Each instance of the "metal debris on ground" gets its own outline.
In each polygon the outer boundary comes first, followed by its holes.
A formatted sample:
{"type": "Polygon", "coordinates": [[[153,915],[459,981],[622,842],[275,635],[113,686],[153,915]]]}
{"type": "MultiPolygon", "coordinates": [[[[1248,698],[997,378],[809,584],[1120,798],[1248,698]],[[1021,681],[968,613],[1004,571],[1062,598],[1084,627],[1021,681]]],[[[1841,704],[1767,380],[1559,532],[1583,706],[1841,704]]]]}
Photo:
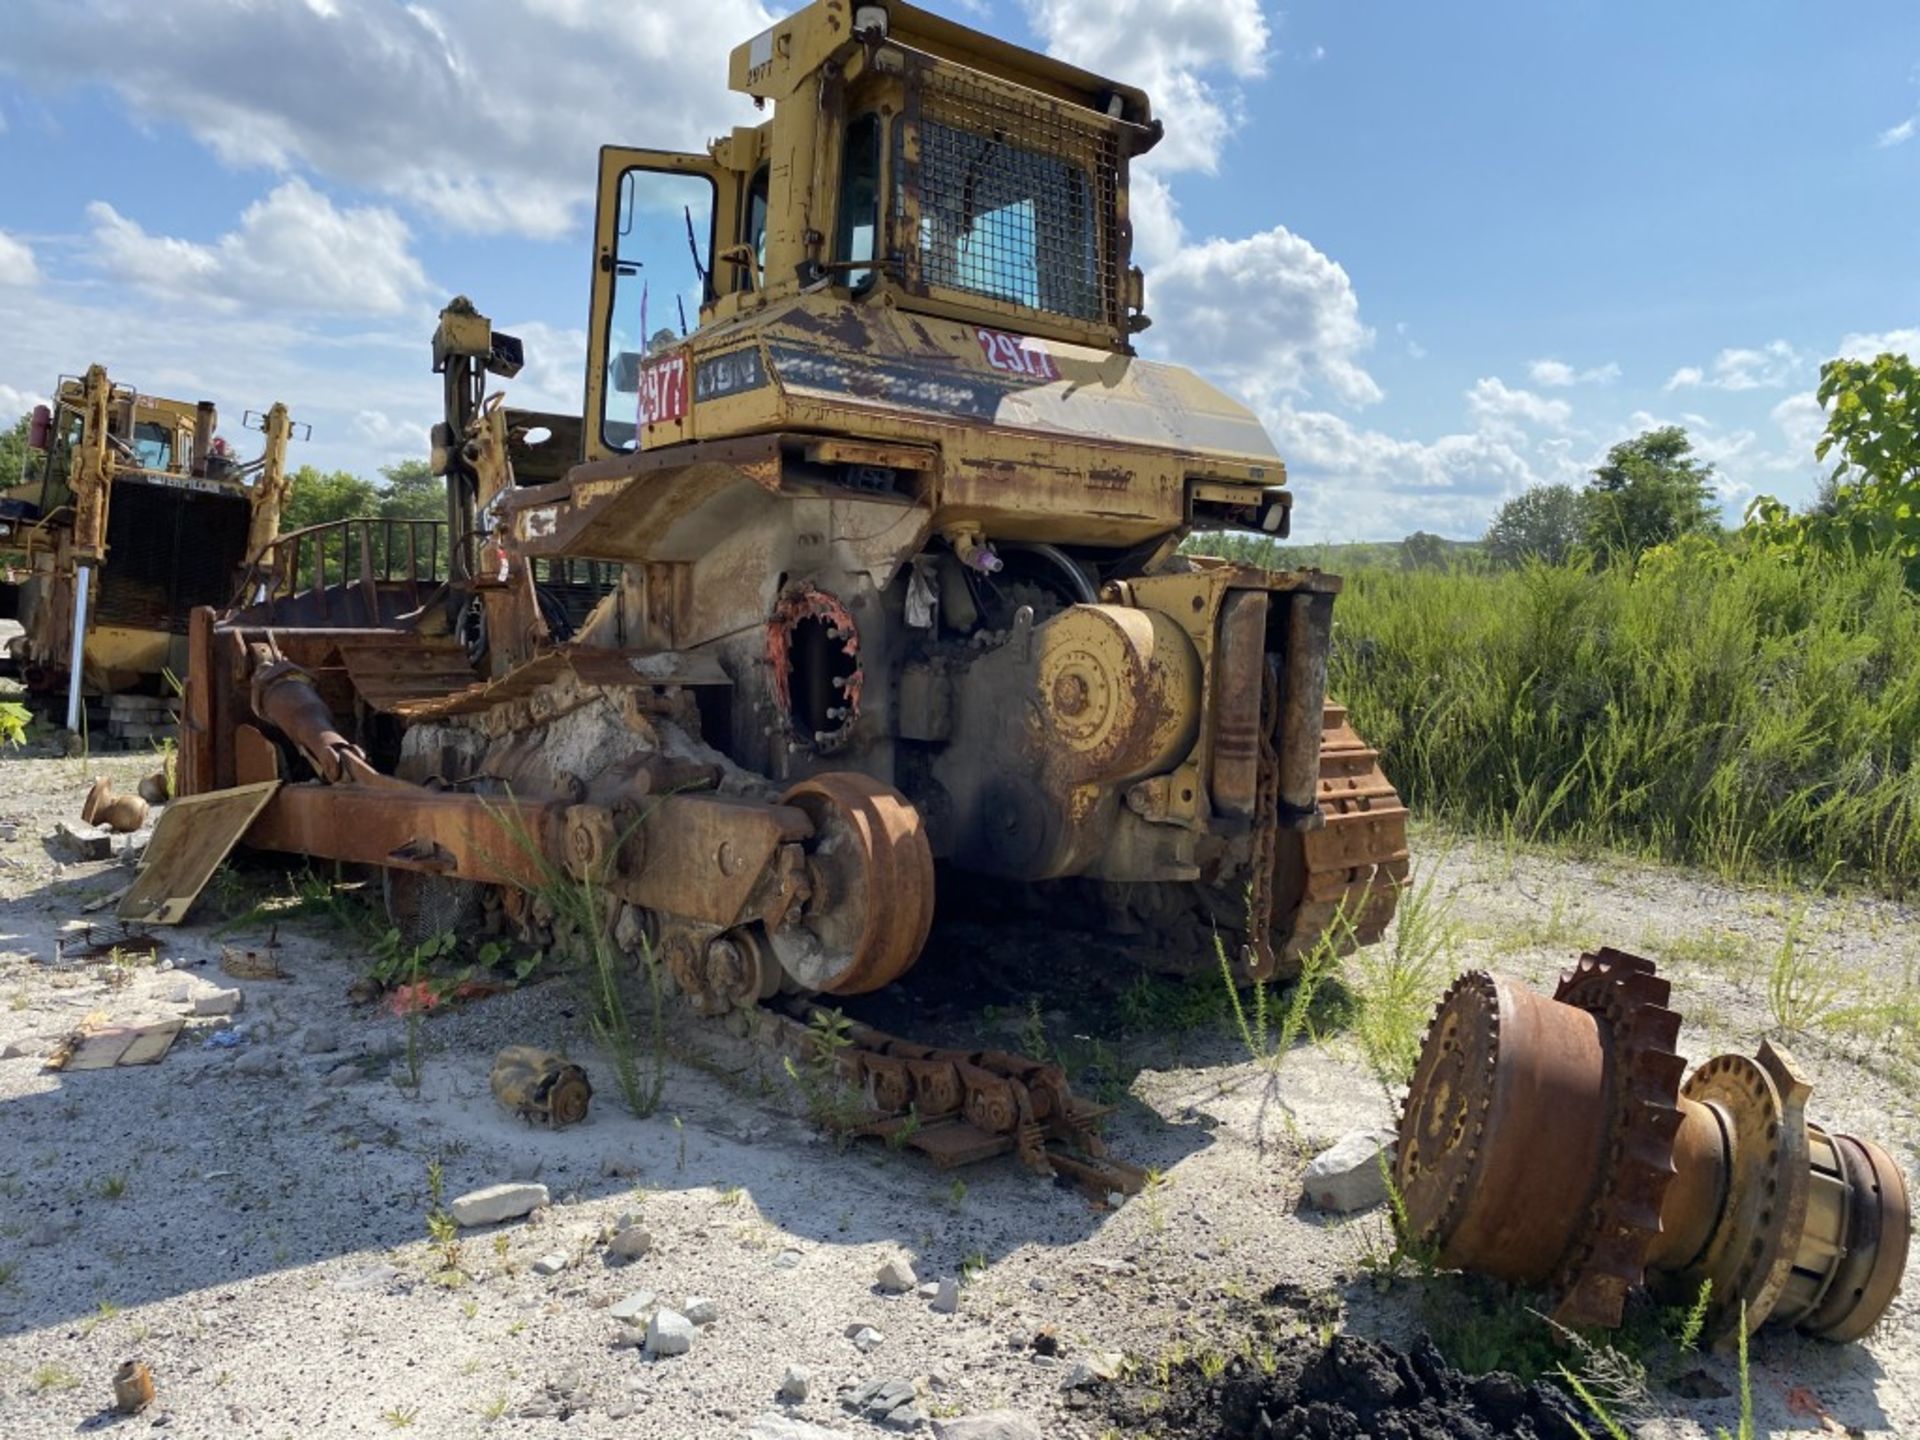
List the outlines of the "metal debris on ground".
{"type": "Polygon", "coordinates": [[[82,804],[81,815],[82,822],[122,834],[132,833],[144,826],[149,816],[149,803],[138,795],[116,792],[109,778],[102,776],[95,778],[82,804]]]}
{"type": "Polygon", "coordinates": [[[289,978],[281,965],[277,929],[271,932],[265,945],[260,947],[222,946],[219,968],[233,978],[244,980],[264,980],[289,978]]]}
{"type": "Polygon", "coordinates": [[[113,1377],[114,1408],[121,1414],[130,1415],[138,1413],[154,1402],[155,1390],[150,1367],[143,1362],[129,1359],[120,1366],[113,1377]]]}
{"type": "Polygon", "coordinates": [[[1681,1020],[1650,960],[1605,948],[1563,974],[1553,998],[1479,970],[1459,977],[1436,1009],[1401,1117],[1395,1176],[1412,1240],[1434,1247],[1442,1264],[1552,1291],[1557,1321],[1572,1326],[1617,1326],[1628,1292],[1650,1282],[1685,1300],[1711,1285],[1705,1336],[1722,1347],[1769,1322],[1835,1342],[1861,1338],[1888,1312],[1904,1273],[1912,1215],[1903,1172],[1874,1141],[1829,1132],[1806,1115],[1811,1083],[1786,1051],[1764,1041],[1755,1057],[1722,1054],[1687,1072],[1676,1048],[1681,1020]]]}
{"type": "Polygon", "coordinates": [[[152,1064],[157,1062],[167,1054],[185,1024],[180,1018],[135,1025],[85,1025],[65,1038],[46,1062],[46,1069],[57,1071],[79,1071],[152,1064]]]}
{"type": "Polygon", "coordinates": [[[155,955],[161,947],[160,939],[147,931],[131,925],[82,923],[72,928],[72,937],[55,940],[55,964],[81,960],[108,959],[116,955],[155,955]]]}
{"type": "Polygon", "coordinates": [[[530,1123],[539,1122],[559,1128],[585,1120],[593,1088],[584,1068],[552,1053],[531,1046],[515,1045],[503,1048],[496,1057],[491,1072],[491,1092],[503,1106],[530,1123]]]}

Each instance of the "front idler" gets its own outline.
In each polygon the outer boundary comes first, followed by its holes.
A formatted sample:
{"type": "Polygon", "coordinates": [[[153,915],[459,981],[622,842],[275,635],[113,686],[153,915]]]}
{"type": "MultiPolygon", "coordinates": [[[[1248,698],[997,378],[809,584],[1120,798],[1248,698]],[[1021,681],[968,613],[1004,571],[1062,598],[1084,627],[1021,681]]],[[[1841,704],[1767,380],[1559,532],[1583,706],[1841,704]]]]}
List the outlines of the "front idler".
{"type": "Polygon", "coordinates": [[[1911,1213],[1904,1178],[1885,1149],[1870,1141],[1830,1133],[1806,1117],[1810,1085],[1786,1052],[1764,1041],[1755,1057],[1720,1055],[1688,1075],[1676,1048],[1680,1017],[1667,1007],[1670,989],[1648,960],[1610,949],[1581,957],[1550,998],[1478,970],[1461,976],[1442,999],[1425,1041],[1401,1118],[1395,1173],[1411,1242],[1432,1248],[1441,1264],[1551,1291],[1556,1320],[1572,1326],[1616,1326],[1629,1291],[1647,1282],[1685,1299],[1711,1281],[1706,1335],[1720,1343],[1772,1321],[1830,1341],[1857,1340],[1883,1316],[1901,1285],[1911,1213]]]}

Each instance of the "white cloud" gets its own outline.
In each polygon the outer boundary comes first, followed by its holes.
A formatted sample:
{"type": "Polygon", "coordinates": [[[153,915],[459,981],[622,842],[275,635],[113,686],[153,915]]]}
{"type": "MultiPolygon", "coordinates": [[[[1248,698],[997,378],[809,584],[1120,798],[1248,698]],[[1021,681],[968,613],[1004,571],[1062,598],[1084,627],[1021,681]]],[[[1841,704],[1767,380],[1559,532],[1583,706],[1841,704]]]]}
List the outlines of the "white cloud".
{"type": "MultiPolygon", "coordinates": [[[[28,391],[0,382],[0,427],[9,426],[19,417],[45,401],[44,394],[28,391]]],[[[14,480],[10,477],[0,477],[0,484],[11,484],[14,480]]]]}
{"type": "Polygon", "coordinates": [[[1732,391],[1785,387],[1801,364],[1801,356],[1784,340],[1777,339],[1760,348],[1727,348],[1720,351],[1709,369],[1688,365],[1675,371],[1664,387],[1668,393],[1683,388],[1700,387],[1732,391]]]}
{"type": "Polygon", "coordinates": [[[578,415],[582,409],[587,336],[583,329],[557,327],[538,321],[527,321],[500,327],[523,341],[525,366],[507,388],[512,403],[517,408],[578,415]]]}
{"type": "Polygon", "coordinates": [[[1163,173],[1185,170],[1215,171],[1224,142],[1240,124],[1240,97],[1235,83],[1265,74],[1272,32],[1258,0],[1025,0],[1030,18],[1050,53],[1088,69],[1146,90],[1166,128],[1166,138],[1140,164],[1163,173]],[[1220,71],[1232,78],[1223,87],[1207,76],[1220,71]]]}
{"type": "Polygon", "coordinates": [[[1578,384],[1609,384],[1620,377],[1621,368],[1616,362],[1610,362],[1581,371],[1572,365],[1554,358],[1543,358],[1531,362],[1528,373],[1535,384],[1552,387],[1569,387],[1578,384]]]}
{"type": "Polygon", "coordinates": [[[1920,327],[1910,327],[1875,333],[1852,333],[1844,336],[1837,350],[1838,358],[1872,360],[1885,353],[1901,354],[1920,359],[1920,327]]]}
{"type": "Polygon", "coordinates": [[[1348,404],[1368,404],[1382,399],[1382,390],[1356,358],[1373,342],[1373,332],[1360,321],[1358,301],[1346,271],[1305,240],[1280,227],[1241,240],[1213,239],[1186,246],[1156,268],[1148,291],[1150,308],[1163,318],[1148,334],[1151,349],[1211,374],[1256,405],[1282,395],[1304,393],[1315,379],[1348,404]]]}
{"type": "Polygon", "coordinates": [[[1481,377],[1465,395],[1469,411],[1491,433],[1503,433],[1518,424],[1528,424],[1563,430],[1571,418],[1572,406],[1564,400],[1549,400],[1527,390],[1510,388],[1497,377],[1481,377]]]}
{"type": "Polygon", "coordinates": [[[418,416],[410,418],[392,416],[382,410],[362,409],[353,416],[353,430],[374,453],[384,457],[382,464],[404,459],[424,459],[428,457],[431,425],[418,416]]]}
{"type": "Polygon", "coordinates": [[[102,200],[88,206],[97,261],[113,277],[152,293],[198,300],[229,312],[247,306],[340,315],[387,315],[399,313],[428,286],[427,277],[411,252],[409,228],[390,210],[374,207],[341,209],[301,180],[293,178],[244,210],[237,228],[210,244],[151,234],[102,200]]]}
{"type": "Polygon", "coordinates": [[[0,286],[21,286],[33,284],[40,278],[34,252],[28,244],[0,230],[0,286]]]}
{"type": "Polygon", "coordinates": [[[556,237],[569,233],[591,204],[594,156],[610,140],[685,150],[753,116],[746,100],[725,90],[727,52],[772,22],[759,0],[704,0],[696,5],[604,0],[474,0],[396,5],[389,0],[307,0],[306,4],[169,0],[163,25],[143,0],[18,0],[9,7],[1,68],[36,86],[100,84],[118,92],[141,119],[181,124],[227,164],[289,170],[299,166],[405,199],[457,228],[556,237]],[[102,46],[101,35],[138,35],[138,43],[102,46]]]}
{"type": "Polygon", "coordinates": [[[1825,415],[1813,391],[1791,395],[1777,403],[1769,413],[1781,433],[1789,455],[1801,457],[1806,463],[1812,463],[1815,446],[1825,427],[1825,415]]]}
{"type": "Polygon", "coordinates": [[[1150,170],[1136,166],[1131,172],[1129,191],[1129,216],[1134,232],[1134,261],[1150,271],[1162,261],[1176,254],[1184,242],[1184,227],[1178,215],[1178,204],[1166,182],[1150,170]]]}
{"type": "Polygon", "coordinates": [[[1912,139],[1920,125],[1920,117],[1909,117],[1908,119],[1881,132],[1875,141],[1878,147],[1887,148],[1903,144],[1912,139]]]}
{"type": "Polygon", "coordinates": [[[1297,496],[1293,522],[1297,539],[1327,541],[1399,538],[1417,529],[1463,538],[1480,534],[1500,501],[1532,485],[1559,481],[1579,485],[1586,479],[1586,466],[1572,455],[1569,440],[1555,437],[1530,448],[1483,428],[1442,435],[1430,441],[1405,439],[1355,425],[1337,414],[1280,403],[1261,414],[1288,463],[1290,483],[1297,496]]]}

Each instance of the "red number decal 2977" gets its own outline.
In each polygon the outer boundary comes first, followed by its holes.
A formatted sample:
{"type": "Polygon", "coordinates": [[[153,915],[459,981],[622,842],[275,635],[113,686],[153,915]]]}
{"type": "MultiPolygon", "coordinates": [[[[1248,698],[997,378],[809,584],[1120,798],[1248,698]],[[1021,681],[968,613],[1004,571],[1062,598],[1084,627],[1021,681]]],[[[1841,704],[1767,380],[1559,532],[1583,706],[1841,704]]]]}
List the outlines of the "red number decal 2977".
{"type": "Polygon", "coordinates": [[[680,352],[643,364],[640,373],[640,421],[644,425],[676,421],[687,415],[689,405],[689,368],[686,353],[680,352]]]}
{"type": "Polygon", "coordinates": [[[997,370],[1037,380],[1057,380],[1061,377],[1052,356],[1033,342],[1009,333],[978,327],[976,336],[988,364],[997,370]]]}

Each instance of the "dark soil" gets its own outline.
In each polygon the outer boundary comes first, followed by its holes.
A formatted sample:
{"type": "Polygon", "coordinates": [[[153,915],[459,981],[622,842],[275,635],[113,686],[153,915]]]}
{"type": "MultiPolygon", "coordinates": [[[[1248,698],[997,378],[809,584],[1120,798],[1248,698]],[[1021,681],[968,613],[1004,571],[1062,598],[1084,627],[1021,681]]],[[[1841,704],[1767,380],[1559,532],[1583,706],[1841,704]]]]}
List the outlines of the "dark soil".
{"type": "Polygon", "coordinates": [[[1456,1440],[1577,1440],[1576,1409],[1561,1392],[1540,1384],[1528,1385],[1501,1371],[1474,1378],[1448,1366],[1431,1340],[1423,1335],[1407,1353],[1351,1335],[1340,1335],[1323,1348],[1301,1341],[1280,1350],[1269,1374],[1240,1357],[1210,1381],[1194,1361],[1173,1370],[1167,1385],[1116,1384],[1102,1397],[1115,1422],[1128,1430],[1176,1440],[1456,1440]]]}

